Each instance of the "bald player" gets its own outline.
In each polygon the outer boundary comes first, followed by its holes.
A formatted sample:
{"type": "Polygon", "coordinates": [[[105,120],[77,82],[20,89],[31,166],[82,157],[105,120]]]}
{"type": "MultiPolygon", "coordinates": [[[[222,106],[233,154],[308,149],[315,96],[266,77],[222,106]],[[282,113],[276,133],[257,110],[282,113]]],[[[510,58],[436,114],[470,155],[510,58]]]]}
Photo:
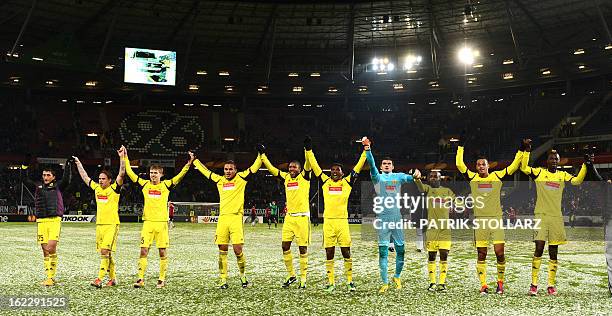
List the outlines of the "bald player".
{"type": "Polygon", "coordinates": [[[344,268],[348,290],[351,292],[357,291],[352,276],[352,261],[350,248],[352,243],[348,220],[348,201],[352,188],[356,181],[360,172],[366,161],[366,154],[365,149],[362,153],[358,162],[354,167],[350,174],[345,176],[343,166],[338,163],[333,163],[331,167],[331,176],[324,174],[317,161],[312,150],[312,142],[309,136],[304,141],[307,162],[311,164],[314,175],[322,180],[322,188],[324,199],[324,221],[323,228],[324,246],[326,253],[326,267],[328,282],[325,290],[332,293],[335,289],[334,263],[335,247],[340,246],[344,262],[344,268]]]}
{"type": "Polygon", "coordinates": [[[282,228],[282,241],[281,246],[283,253],[283,259],[288,274],[282,286],[284,288],[288,288],[291,284],[296,282],[297,278],[293,265],[293,257],[291,253],[291,245],[294,239],[298,245],[299,251],[300,280],[299,289],[306,289],[306,282],[308,263],[308,259],[307,248],[310,242],[310,217],[309,198],[311,174],[311,168],[307,160],[303,170],[301,163],[297,160],[292,160],[288,165],[288,172],[281,171],[273,165],[268,159],[265,153],[262,153],[261,158],[264,165],[272,175],[280,179],[283,183],[285,188],[287,213],[282,228]]]}

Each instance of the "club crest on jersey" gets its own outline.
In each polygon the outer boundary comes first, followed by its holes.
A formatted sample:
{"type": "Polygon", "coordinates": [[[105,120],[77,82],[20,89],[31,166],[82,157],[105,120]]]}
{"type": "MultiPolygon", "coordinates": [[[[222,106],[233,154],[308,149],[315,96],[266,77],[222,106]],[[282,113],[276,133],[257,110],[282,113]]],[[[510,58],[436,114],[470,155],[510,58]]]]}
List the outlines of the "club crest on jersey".
{"type": "Polygon", "coordinates": [[[545,182],[545,187],[549,190],[559,190],[561,185],[561,183],[557,182],[556,182],[549,181],[545,182]]]}
{"type": "Polygon", "coordinates": [[[297,182],[288,182],[286,186],[286,189],[290,191],[297,190],[299,189],[299,183],[297,182]]]}
{"type": "Polygon", "coordinates": [[[97,202],[100,203],[107,203],[108,201],[108,196],[102,195],[97,195],[96,198],[97,198],[97,202]]]}
{"type": "Polygon", "coordinates": [[[331,195],[341,195],[342,193],[342,186],[330,186],[328,192],[331,195]]]}
{"type": "Polygon", "coordinates": [[[159,190],[152,190],[152,189],[148,191],[148,195],[150,198],[154,198],[156,199],[161,198],[161,191],[159,190]]]}
{"type": "Polygon", "coordinates": [[[231,182],[227,183],[224,183],[223,186],[223,190],[225,191],[234,190],[235,188],[235,183],[231,182]]]}
{"type": "Polygon", "coordinates": [[[477,187],[480,192],[491,192],[493,189],[493,184],[489,183],[478,183],[477,187]]]}
{"type": "MultiPolygon", "coordinates": [[[[387,185],[385,188],[387,192],[394,192],[396,191],[396,187],[393,185],[387,185]]],[[[392,181],[395,182],[395,181],[396,180],[392,181]]]]}

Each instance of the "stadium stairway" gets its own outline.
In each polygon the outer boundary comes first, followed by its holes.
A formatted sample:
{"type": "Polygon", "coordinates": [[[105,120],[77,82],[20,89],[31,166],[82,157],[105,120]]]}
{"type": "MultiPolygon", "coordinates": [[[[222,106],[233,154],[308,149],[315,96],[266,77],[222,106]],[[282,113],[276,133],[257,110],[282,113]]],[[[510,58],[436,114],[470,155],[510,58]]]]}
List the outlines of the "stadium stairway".
{"type": "Polygon", "coordinates": [[[581,120],[574,129],[578,132],[585,132],[580,134],[589,135],[595,135],[593,134],[608,132],[612,129],[609,125],[609,120],[608,122],[600,125],[598,121],[597,124],[588,124],[595,116],[602,118],[609,117],[609,114],[612,113],[612,107],[609,103],[612,98],[612,91],[609,91],[606,95],[601,98],[595,103],[593,103],[594,109],[581,120]],[[594,125],[598,128],[593,128],[594,125]]]}
{"type": "MultiPolygon", "coordinates": [[[[606,105],[612,97],[612,90],[602,97],[601,95],[589,96],[584,97],[576,103],[571,112],[556,125],[551,132],[554,137],[548,140],[533,150],[530,157],[530,162],[532,163],[554,146],[562,137],[557,133],[563,123],[568,123],[572,120],[577,120],[579,122],[574,129],[574,133],[577,135],[581,128],[587,124],[595,115],[604,113],[608,115],[612,114],[612,107],[606,105]],[[583,119],[580,119],[585,115],[587,116],[583,119]]],[[[611,130],[612,128],[598,122],[598,126],[603,125],[601,128],[594,130],[589,135],[601,134],[611,130]]]]}

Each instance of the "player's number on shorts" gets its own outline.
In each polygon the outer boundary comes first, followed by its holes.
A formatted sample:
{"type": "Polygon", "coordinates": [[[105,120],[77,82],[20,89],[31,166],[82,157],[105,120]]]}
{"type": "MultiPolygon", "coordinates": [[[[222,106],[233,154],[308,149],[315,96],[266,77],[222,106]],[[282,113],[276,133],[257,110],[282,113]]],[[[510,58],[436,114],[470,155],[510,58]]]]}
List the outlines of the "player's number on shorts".
{"type": "Polygon", "coordinates": [[[141,237],[141,242],[140,242],[142,246],[145,242],[144,237],[141,237]]]}
{"type": "Polygon", "coordinates": [[[43,240],[43,235],[36,235],[39,237],[37,237],[39,242],[42,242],[43,240]]]}

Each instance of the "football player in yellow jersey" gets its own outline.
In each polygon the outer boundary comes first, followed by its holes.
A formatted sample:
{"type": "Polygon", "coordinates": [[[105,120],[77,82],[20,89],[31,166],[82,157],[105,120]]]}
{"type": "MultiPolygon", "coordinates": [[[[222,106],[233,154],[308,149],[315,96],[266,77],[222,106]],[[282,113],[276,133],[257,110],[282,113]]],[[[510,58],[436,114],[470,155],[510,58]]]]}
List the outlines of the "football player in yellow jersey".
{"type": "Polygon", "coordinates": [[[94,192],[97,204],[96,223],[96,248],[101,257],[98,276],[90,285],[101,289],[105,275],[109,274],[109,280],[105,286],[117,286],[115,269],[116,265],[112,254],[116,249],[117,239],[120,221],[118,216],[120,192],[125,174],[125,169],[124,152],[121,148],[118,152],[120,163],[119,171],[114,183],[110,172],[106,170],[102,170],[99,175],[98,182],[93,181],[88,175],[79,159],[73,156],[76,165],[79,173],[82,179],[94,192]]]}
{"type": "Polygon", "coordinates": [[[503,294],[504,290],[505,268],[505,256],[504,249],[505,237],[504,230],[495,224],[501,224],[502,217],[501,198],[502,178],[513,173],[519,169],[524,148],[524,141],[512,162],[507,168],[489,173],[489,167],[488,160],[483,157],[477,159],[476,164],[477,172],[470,171],[465,164],[463,159],[464,147],[460,145],[457,149],[456,158],[456,165],[459,171],[468,179],[471,190],[472,197],[474,198],[474,217],[480,226],[474,229],[474,235],[475,245],[477,249],[478,257],[476,268],[481,285],[480,293],[484,295],[488,294],[488,287],[486,279],[486,259],[489,240],[493,239],[493,245],[497,260],[497,283],[496,294],[503,294]]]}
{"type": "Polygon", "coordinates": [[[158,165],[151,165],[149,169],[149,180],[142,179],[131,168],[127,152],[124,146],[123,147],[126,172],[128,176],[132,181],[140,186],[144,197],[143,219],[144,223],[141,232],[141,238],[140,245],[141,249],[138,265],[138,279],[134,284],[135,289],[144,287],[144,280],[147,264],[147,258],[150,247],[155,240],[159,252],[160,260],[160,271],[157,283],[157,288],[163,288],[166,283],[166,275],[168,264],[167,248],[169,247],[169,237],[168,226],[169,216],[167,208],[168,200],[170,191],[182,180],[189,170],[193,162],[194,158],[193,153],[189,152],[190,158],[180,172],[170,180],[160,180],[164,175],[164,170],[162,166],[158,165]]]}
{"type": "Polygon", "coordinates": [[[307,250],[310,240],[310,223],[309,218],[310,214],[309,199],[311,173],[311,169],[307,160],[303,170],[300,162],[296,159],[288,163],[288,172],[281,171],[272,165],[263,151],[263,146],[259,149],[262,153],[261,158],[264,165],[273,176],[280,178],[283,182],[285,188],[287,213],[282,228],[282,244],[283,258],[288,274],[282,287],[287,288],[293,283],[297,281],[296,274],[293,265],[293,258],[291,252],[291,242],[296,239],[299,249],[300,278],[299,289],[305,289],[308,264],[308,257],[307,250]]]}
{"type": "Polygon", "coordinates": [[[435,222],[435,228],[429,228],[426,232],[426,248],[428,252],[428,272],[430,284],[428,290],[435,291],[446,292],[446,280],[448,269],[448,256],[451,245],[451,230],[445,226],[444,221],[449,219],[449,210],[448,206],[453,206],[455,195],[451,189],[441,186],[441,173],[438,171],[431,171],[428,176],[428,180],[429,184],[423,184],[418,177],[414,181],[419,191],[426,194],[427,202],[427,211],[428,223],[435,222]],[[436,286],[436,257],[438,251],[440,255],[439,269],[440,271],[438,284],[436,286]]]}
{"type": "Polygon", "coordinates": [[[231,160],[227,161],[224,165],[224,176],[219,175],[211,171],[197,159],[194,162],[195,168],[203,174],[208,179],[212,180],[216,185],[219,193],[220,203],[219,219],[217,224],[215,236],[215,242],[218,246],[219,250],[219,257],[218,261],[219,265],[220,280],[219,289],[228,289],[227,279],[228,269],[227,257],[230,241],[237,260],[241,282],[243,288],[249,287],[249,283],[245,274],[246,257],[243,252],[244,236],[243,230],[244,198],[246,185],[251,175],[255,174],[259,169],[262,163],[260,154],[259,153],[254,163],[246,170],[237,172],[236,163],[231,160]]]}
{"type": "MultiPolygon", "coordinates": [[[[531,149],[531,140],[527,140],[527,152],[523,156],[520,170],[534,180],[536,188],[537,196],[534,213],[536,219],[540,220],[539,228],[534,231],[534,237],[535,249],[532,261],[532,280],[528,294],[532,296],[537,295],[539,271],[546,241],[549,245],[548,284],[547,291],[548,295],[557,295],[557,291],[555,286],[558,267],[558,246],[567,242],[562,211],[562,197],[566,181],[574,185],[581,185],[587,173],[587,167],[584,163],[576,177],[564,171],[557,170],[560,159],[559,153],[552,149],[547,156],[546,168],[529,168],[529,153],[531,149]]],[[[588,155],[585,157],[586,163],[592,160],[592,156],[588,155]]]]}
{"type": "Polygon", "coordinates": [[[344,176],[343,167],[340,163],[333,163],[331,167],[331,177],[324,174],[317,162],[312,150],[312,140],[308,136],[304,142],[306,154],[306,161],[311,165],[315,176],[321,179],[324,199],[324,222],[323,227],[324,247],[326,251],[326,267],[328,283],[325,289],[328,293],[335,291],[334,261],[335,247],[340,246],[344,262],[344,269],[349,291],[357,291],[352,279],[352,261],[350,249],[352,243],[348,221],[348,201],[352,188],[358,177],[358,175],[366,161],[366,150],[363,151],[358,162],[349,175],[344,176]]]}

